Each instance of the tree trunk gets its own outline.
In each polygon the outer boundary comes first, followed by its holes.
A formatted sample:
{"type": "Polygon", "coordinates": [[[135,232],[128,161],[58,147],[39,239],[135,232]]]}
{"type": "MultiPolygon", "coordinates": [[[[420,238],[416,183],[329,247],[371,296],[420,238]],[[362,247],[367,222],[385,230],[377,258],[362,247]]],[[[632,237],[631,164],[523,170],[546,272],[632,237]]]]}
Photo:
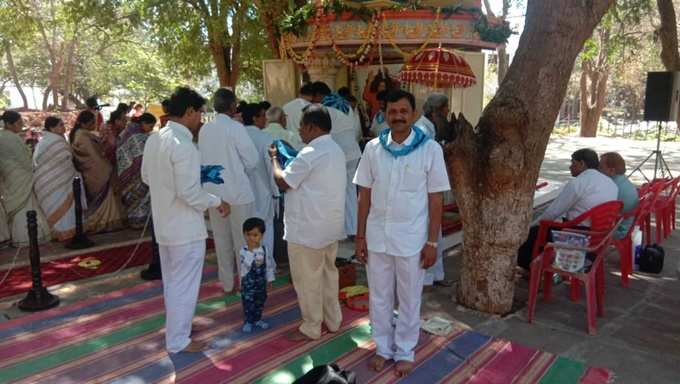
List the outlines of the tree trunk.
{"type": "MultiPolygon", "coordinates": [[[[497,69],[498,77],[498,85],[500,86],[507,72],[509,64],[509,57],[506,49],[506,45],[504,44],[498,48],[498,65],[497,69]]],[[[509,0],[503,0],[502,13],[502,19],[505,21],[508,16],[510,4],[509,5],[509,0]]]]}
{"type": "Polygon", "coordinates": [[[485,312],[504,314],[511,311],[514,293],[514,273],[518,246],[525,240],[532,208],[532,199],[540,167],[555,120],[565,94],[576,56],[614,0],[567,1],[561,0],[528,0],[526,23],[515,57],[497,94],[485,109],[477,126],[473,128],[463,119],[458,119],[458,139],[445,147],[448,171],[457,196],[464,228],[463,257],[463,268],[458,289],[458,303],[485,312]]]}
{"type": "Polygon", "coordinates": [[[580,137],[596,137],[600,119],[606,103],[608,72],[607,68],[594,68],[592,63],[588,61],[584,61],[580,81],[580,88],[581,96],[580,101],[581,105],[580,126],[580,137]]]}
{"type": "Polygon", "coordinates": [[[226,46],[223,42],[211,41],[210,46],[210,51],[215,64],[219,82],[221,87],[229,87],[234,90],[234,85],[231,81],[232,77],[230,67],[230,48],[226,46]]]}
{"type": "Polygon", "coordinates": [[[661,57],[663,64],[668,71],[676,71],[680,70],[680,53],[678,49],[677,23],[673,0],[657,0],[657,6],[659,11],[661,22],[658,32],[662,46],[661,57]]]}
{"type": "Polygon", "coordinates": [[[498,49],[498,65],[497,69],[498,77],[498,81],[499,87],[502,82],[507,72],[509,64],[509,59],[505,44],[501,46],[498,49]]]}
{"type": "Polygon", "coordinates": [[[73,61],[75,54],[76,44],[76,40],[75,38],[69,42],[67,50],[67,57],[65,71],[66,69],[66,74],[64,80],[63,93],[61,109],[63,111],[69,110],[68,106],[69,98],[73,81],[74,69],[74,65],[73,61]]]}
{"type": "Polygon", "coordinates": [[[43,111],[48,111],[49,106],[48,103],[49,95],[51,91],[51,87],[49,85],[44,91],[43,93],[42,108],[43,111]]]}
{"type": "MultiPolygon", "coordinates": [[[[680,52],[678,48],[677,21],[676,14],[674,7],[673,0],[657,0],[657,6],[659,11],[661,22],[658,32],[662,46],[661,57],[663,63],[667,71],[680,71],[680,52]]],[[[676,117],[677,126],[680,131],[680,113],[676,117]]]]}
{"type": "Polygon", "coordinates": [[[27,109],[29,108],[28,101],[27,97],[24,92],[19,79],[18,76],[11,52],[11,46],[9,41],[5,40],[4,45],[5,52],[7,59],[7,64],[13,81],[22,99],[23,104],[23,108],[27,109]]]}

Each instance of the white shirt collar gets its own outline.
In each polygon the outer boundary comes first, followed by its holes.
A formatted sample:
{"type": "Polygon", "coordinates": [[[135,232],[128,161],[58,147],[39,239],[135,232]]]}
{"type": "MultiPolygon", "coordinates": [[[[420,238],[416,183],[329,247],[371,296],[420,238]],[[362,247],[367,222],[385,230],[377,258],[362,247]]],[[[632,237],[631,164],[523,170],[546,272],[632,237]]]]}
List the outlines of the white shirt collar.
{"type": "Polygon", "coordinates": [[[332,139],[330,133],[329,134],[325,134],[318,137],[314,139],[306,145],[310,146],[316,143],[321,143],[329,139],[332,139]]]}
{"type": "Polygon", "coordinates": [[[174,121],[168,121],[166,126],[168,129],[172,129],[176,134],[179,134],[193,140],[193,135],[191,131],[185,126],[181,124],[174,121]]]}
{"type": "Polygon", "coordinates": [[[415,133],[413,129],[411,129],[411,131],[409,135],[401,144],[394,141],[393,142],[392,136],[392,132],[390,131],[387,138],[387,145],[390,146],[394,145],[394,146],[398,148],[407,145],[411,144],[415,139],[415,133]]]}

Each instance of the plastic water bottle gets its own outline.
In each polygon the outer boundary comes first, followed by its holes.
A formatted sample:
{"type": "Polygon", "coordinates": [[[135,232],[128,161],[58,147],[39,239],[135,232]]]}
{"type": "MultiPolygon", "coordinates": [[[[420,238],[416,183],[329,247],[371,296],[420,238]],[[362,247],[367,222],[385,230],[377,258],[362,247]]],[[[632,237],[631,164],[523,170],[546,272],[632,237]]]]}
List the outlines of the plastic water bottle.
{"type": "Polygon", "coordinates": [[[642,246],[642,232],[639,227],[640,226],[635,226],[631,235],[632,249],[631,253],[633,270],[638,272],[639,266],[638,268],[639,258],[642,246]]]}

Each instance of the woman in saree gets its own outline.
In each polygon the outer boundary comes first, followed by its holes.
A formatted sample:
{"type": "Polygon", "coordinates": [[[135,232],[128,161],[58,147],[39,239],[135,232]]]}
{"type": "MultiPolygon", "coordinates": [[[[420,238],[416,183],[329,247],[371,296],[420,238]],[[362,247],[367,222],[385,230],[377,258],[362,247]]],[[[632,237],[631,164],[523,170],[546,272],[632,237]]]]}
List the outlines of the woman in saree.
{"type": "Polygon", "coordinates": [[[151,113],[144,113],[138,117],[134,118],[120,136],[119,145],[117,149],[117,167],[119,182],[121,186],[121,194],[122,202],[127,211],[127,220],[129,226],[136,229],[143,228],[150,213],[150,199],[148,186],[141,181],[141,167],[144,148],[148,135],[153,129],[157,119],[151,113]]]}
{"type": "Polygon", "coordinates": [[[72,148],[76,170],[82,174],[88,208],[85,222],[87,231],[93,233],[105,232],[123,228],[124,211],[116,192],[116,175],[111,163],[105,158],[99,137],[94,133],[96,119],[94,114],[89,111],[83,111],[79,115],[73,128],[69,134],[69,138],[72,148]]]}
{"type": "Polygon", "coordinates": [[[33,165],[30,151],[21,138],[21,134],[24,123],[20,113],[13,111],[5,111],[1,118],[4,124],[4,129],[0,130],[0,194],[6,215],[7,225],[11,233],[11,242],[13,246],[20,247],[28,245],[27,219],[26,213],[31,210],[36,211],[38,224],[38,242],[49,240],[49,228],[33,192],[34,181],[33,176],[33,165]]]}
{"type": "MultiPolygon", "coordinates": [[[[45,120],[41,138],[36,147],[33,156],[35,184],[34,188],[39,204],[46,216],[54,240],[62,242],[71,239],[75,234],[75,210],[73,186],[73,179],[78,175],[74,166],[71,149],[64,136],[65,129],[63,121],[59,117],[49,116],[45,120]]],[[[85,196],[81,194],[81,203],[84,210],[87,206],[85,196]]]]}
{"type": "Polygon", "coordinates": [[[100,134],[101,141],[105,158],[115,167],[116,165],[116,150],[120,134],[125,128],[127,124],[127,117],[124,109],[119,108],[112,112],[111,113],[108,122],[103,127],[100,134]]]}

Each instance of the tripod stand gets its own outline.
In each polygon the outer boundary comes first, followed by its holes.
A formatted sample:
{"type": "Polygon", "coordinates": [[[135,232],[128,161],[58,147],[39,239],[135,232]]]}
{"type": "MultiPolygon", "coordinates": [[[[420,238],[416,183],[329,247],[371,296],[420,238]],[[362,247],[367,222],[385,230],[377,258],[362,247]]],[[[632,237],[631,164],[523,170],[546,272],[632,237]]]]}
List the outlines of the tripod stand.
{"type": "Polygon", "coordinates": [[[672,177],[672,175],[669,167],[663,156],[663,155],[660,149],[660,138],[662,126],[661,127],[661,122],[658,122],[657,129],[657,141],[656,150],[651,152],[644,160],[631,171],[628,177],[632,176],[636,172],[640,172],[647,182],[651,181],[650,180],[641,169],[643,165],[649,161],[653,157],[655,157],[654,176],[652,180],[656,179],[660,170],[661,178],[672,177]]]}

